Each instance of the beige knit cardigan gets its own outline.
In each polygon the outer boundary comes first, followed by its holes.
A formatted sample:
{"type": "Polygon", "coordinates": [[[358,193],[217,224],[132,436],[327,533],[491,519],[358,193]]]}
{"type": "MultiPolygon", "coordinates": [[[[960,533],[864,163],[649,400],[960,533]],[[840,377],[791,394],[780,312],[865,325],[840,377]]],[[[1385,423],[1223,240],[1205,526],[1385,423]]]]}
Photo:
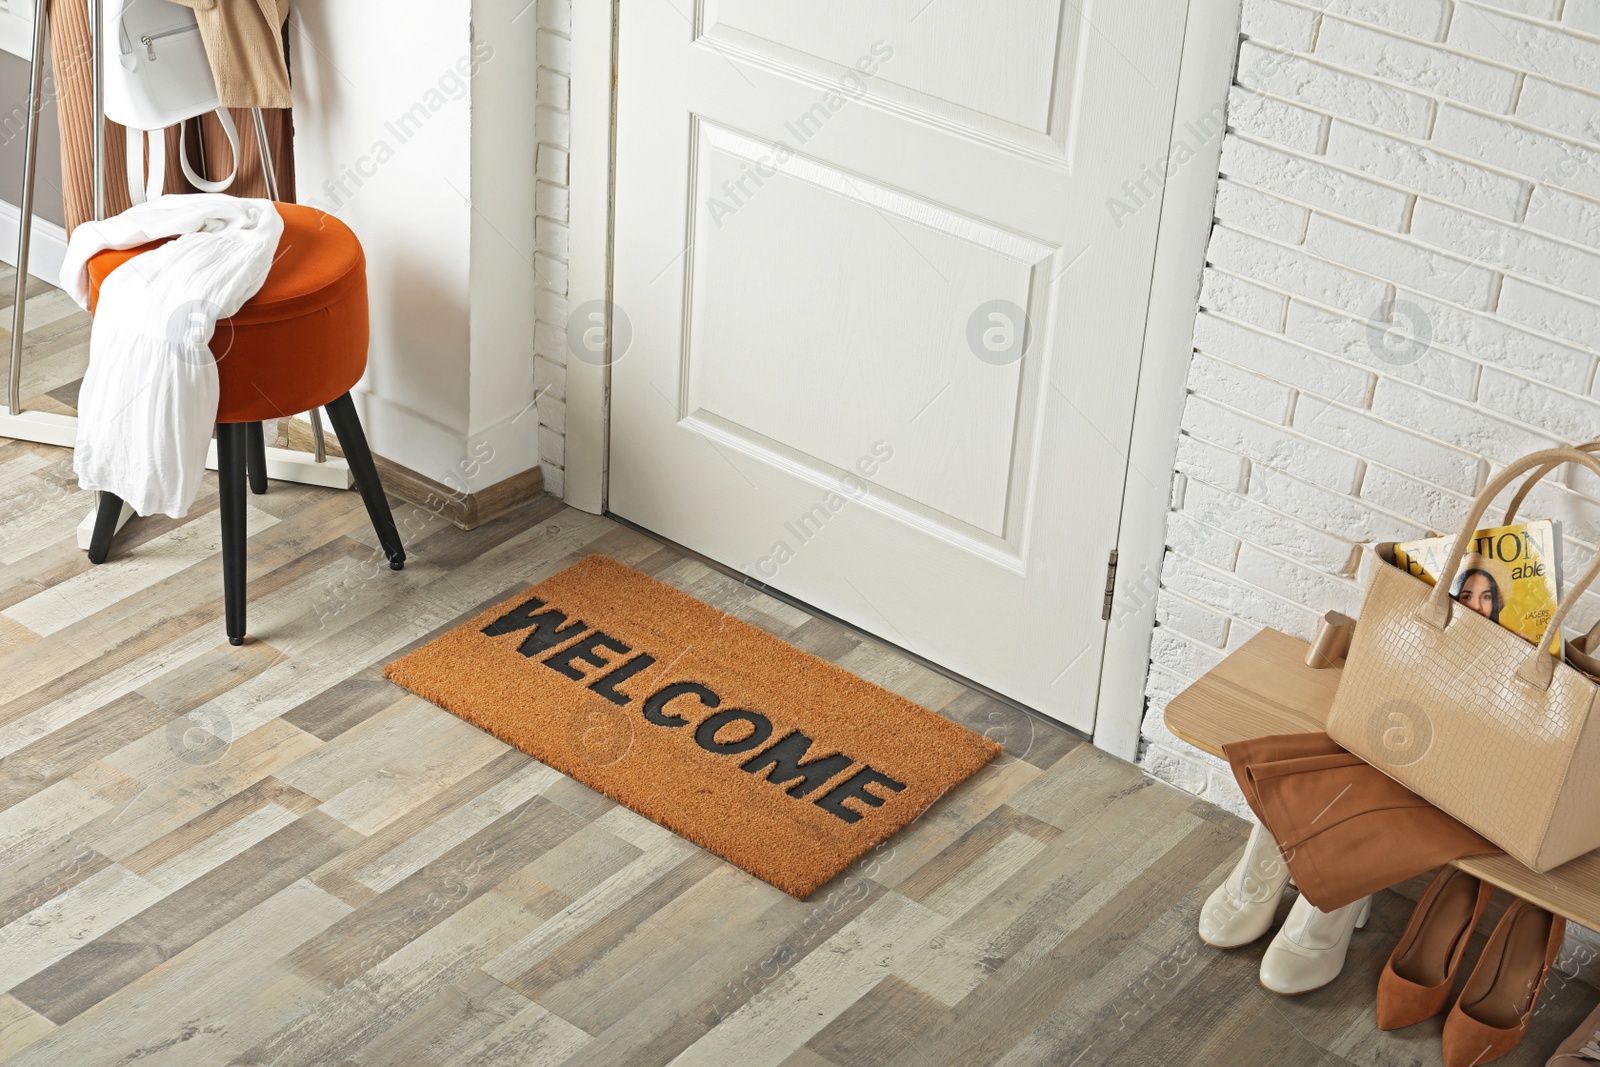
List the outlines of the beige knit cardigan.
{"type": "Polygon", "coordinates": [[[289,12],[289,0],[174,0],[194,10],[222,106],[232,108],[287,108],[291,106],[289,77],[282,46],[281,31],[289,12]]]}

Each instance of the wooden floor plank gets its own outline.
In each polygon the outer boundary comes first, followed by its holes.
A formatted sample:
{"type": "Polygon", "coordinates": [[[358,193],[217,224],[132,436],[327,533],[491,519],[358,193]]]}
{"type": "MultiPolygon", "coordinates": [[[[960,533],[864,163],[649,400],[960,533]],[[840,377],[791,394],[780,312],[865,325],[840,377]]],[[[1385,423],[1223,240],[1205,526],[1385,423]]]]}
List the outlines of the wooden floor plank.
{"type": "Polygon", "coordinates": [[[303,880],[294,883],[72,1020],[6,1067],[95,1067],[118,1063],[161,1062],[203,1067],[227,1062],[235,1054],[312,1008],[323,993],[286,974],[275,962],[305,939],[313,937],[349,911],[343,904],[303,880]]]}
{"type": "Polygon", "coordinates": [[[507,747],[497,739],[448,714],[449,726],[430,742],[417,741],[405,751],[385,761],[383,767],[328,798],[321,810],[364,835],[371,835],[498,757],[507,747]]]}
{"type": "Polygon", "coordinates": [[[140,878],[140,885],[154,887],[156,895],[138,894],[139,906],[117,925],[84,942],[69,955],[12,989],[13,996],[56,1023],[63,1023],[107,997],[293,883],[353,842],[351,831],[314,811],[271,834],[202,874],[170,889],[140,878]]]}
{"type": "MultiPolygon", "coordinates": [[[[910,1046],[921,1032],[940,1018],[948,1006],[891,975],[884,978],[814,1035],[804,1047],[830,1063],[841,1065],[885,1063],[910,1046]]],[[[795,1061],[792,1055],[781,1062],[787,1064],[795,1061]]]]}
{"type": "Polygon", "coordinates": [[[538,856],[581,828],[581,822],[555,805],[542,804],[538,812],[522,820],[510,814],[494,822],[361,907],[321,937],[304,945],[289,961],[301,973],[332,988],[343,986],[450,918],[538,856]]]}
{"type": "Polygon", "coordinates": [[[555,1067],[581,1051],[590,1040],[586,1033],[537,1004],[530,1004],[515,1016],[449,1061],[449,1067],[555,1067]]]}
{"type": "Polygon", "coordinates": [[[460,982],[446,986],[432,998],[360,1049],[351,1059],[362,1067],[421,1067],[446,1063],[488,1036],[502,1030],[531,1005],[526,999],[479,971],[472,971],[460,982]]]}
{"type": "Polygon", "coordinates": [[[171,711],[136,693],[130,693],[95,711],[66,723],[0,759],[0,809],[6,808],[69,776],[103,756],[109,755],[163,727],[176,717],[171,711]]]}
{"type": "Polygon", "coordinates": [[[674,1061],[680,1064],[736,1061],[750,1065],[777,1064],[804,1044],[887,977],[900,960],[941,931],[949,919],[897,894],[885,894],[863,913],[728,1017],[674,1061]]]}
{"type": "Polygon", "coordinates": [[[538,901],[525,902],[500,893],[485,893],[404,944],[343,984],[330,985],[327,970],[314,977],[328,992],[311,1010],[243,1053],[244,1063],[341,1063],[451,985],[462,983],[483,960],[498,953],[528,924],[546,916],[538,901]]]}
{"type": "MultiPolygon", "coordinates": [[[[631,528],[542,499],[468,532],[419,507],[395,507],[411,560],[401,573],[386,569],[358,495],[277,483],[250,504],[258,518],[249,553],[252,640],[236,649],[222,641],[214,475],[186,519],[137,519],[98,570],[74,546],[85,504],[63,450],[0,441],[0,1058],[9,1067],[330,1063],[357,1067],[788,1064],[792,1067],[943,1067],[948,1064],[1438,1065],[1438,1022],[1387,1035],[1372,1027],[1372,983],[1412,904],[1386,892],[1334,985],[1292,1001],[1267,994],[1255,980],[1265,941],[1230,953],[1204,947],[1193,934],[1194,912],[1243,844],[1245,825],[1091,748],[1071,732],[959,683],[833,620],[814,616],[631,528]],[[1001,742],[1004,754],[802,903],[383,680],[384,663],[595,551],[609,554],[1001,742]]],[[[1502,1063],[1536,1065],[1597,999],[1590,987],[1554,979],[1526,1042],[1502,1063]]],[[[72,324],[40,314],[37,341],[51,375],[70,367],[72,324]]]]}
{"type": "Polygon", "coordinates": [[[54,1024],[8,995],[0,995],[0,1059],[8,1059],[43,1038],[55,1029],[54,1024]]]}
{"type": "MultiPolygon", "coordinates": [[[[65,959],[76,958],[79,949],[163,898],[161,890],[114,863],[104,868],[4,927],[0,932],[0,979],[6,993],[25,984],[33,977],[65,959]]],[[[17,997],[26,1004],[29,998],[17,997]]]]}
{"type": "MultiPolygon", "coordinates": [[[[221,545],[220,527],[210,523],[193,522],[142,546],[140,552],[131,554],[117,567],[95,567],[5,609],[3,615],[44,637],[78,624],[87,623],[106,608],[130,598],[165,579],[220,554],[221,545]]],[[[278,520],[258,509],[246,507],[246,524],[249,535],[258,536],[278,520]]]]}
{"type": "Polygon", "coordinates": [[[108,866],[112,861],[70,835],[64,835],[20,860],[0,867],[0,929],[8,925],[108,866]]]}
{"type": "Polygon", "coordinates": [[[527,762],[508,773],[503,768],[510,753],[504,753],[486,768],[493,773],[482,777],[495,779],[494,784],[444,816],[428,811],[429,818],[419,820],[396,846],[353,872],[351,877],[377,892],[384,892],[425,865],[501,818],[524,807],[557,777],[558,772],[542,764],[527,762]]]}
{"type": "MultiPolygon", "coordinates": [[[[125,768],[131,787],[103,812],[77,832],[89,844],[116,860],[133,854],[260,781],[272,776],[318,744],[314,739],[286,723],[276,720],[249,734],[229,740],[224,730],[210,735],[222,743],[191,748],[187,732],[179,744],[166,735],[142,740],[116,754],[127,761],[125,768]]],[[[192,723],[197,729],[216,728],[214,719],[192,723]]]]}

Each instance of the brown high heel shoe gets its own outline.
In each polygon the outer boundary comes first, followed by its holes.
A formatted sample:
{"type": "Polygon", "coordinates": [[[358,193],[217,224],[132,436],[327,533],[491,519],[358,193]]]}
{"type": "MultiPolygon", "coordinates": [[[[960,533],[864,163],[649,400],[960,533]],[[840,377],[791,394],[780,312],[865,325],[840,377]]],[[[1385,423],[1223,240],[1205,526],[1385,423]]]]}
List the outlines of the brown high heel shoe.
{"type": "Polygon", "coordinates": [[[1380,975],[1375,1003],[1379,1029],[1390,1030],[1406,1027],[1435,1016],[1446,1008],[1456,973],[1475,928],[1494,892],[1493,886],[1448,865],[1435,876],[1416,905],[1407,926],[1380,975]]]}
{"type": "Polygon", "coordinates": [[[1443,1033],[1444,1067],[1476,1067],[1506,1054],[1521,1043],[1540,993],[1560,950],[1566,925],[1565,920],[1523,899],[1512,904],[1495,928],[1460,997],[1445,1021],[1443,1033]]]}

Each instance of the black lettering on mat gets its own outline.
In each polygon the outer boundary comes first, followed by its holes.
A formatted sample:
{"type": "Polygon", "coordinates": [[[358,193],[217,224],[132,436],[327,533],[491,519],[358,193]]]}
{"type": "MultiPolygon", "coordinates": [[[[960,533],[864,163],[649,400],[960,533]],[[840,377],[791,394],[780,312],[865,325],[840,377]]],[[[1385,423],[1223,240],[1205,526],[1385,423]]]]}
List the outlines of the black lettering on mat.
{"type": "Polygon", "coordinates": [[[600,650],[605,649],[624,655],[632,651],[631,647],[602,631],[597,630],[543,660],[544,664],[569,679],[582,682],[587,676],[582,669],[573,665],[576,659],[593,667],[608,667],[613,661],[600,654],[600,650]]]}
{"type": "Polygon", "coordinates": [[[617,685],[642,671],[655,663],[655,658],[647,653],[642,653],[612,671],[590,683],[589,688],[612,703],[621,706],[630,703],[632,698],[616,690],[617,685]]]}
{"type": "Polygon", "coordinates": [[[566,613],[554,608],[543,610],[545,603],[537,598],[532,598],[482,629],[482,633],[491,637],[511,633],[531,627],[532,631],[517,649],[524,657],[532,657],[588,629],[588,625],[580,619],[568,624],[566,613]]]}
{"type": "Polygon", "coordinates": [[[794,731],[743,764],[743,770],[761,777],[763,771],[772,768],[767,780],[777,785],[796,781],[787,791],[791,797],[802,797],[819,787],[852,763],[852,758],[841,753],[822,757],[809,761],[802,760],[813,742],[800,731],[794,731]]]}
{"type": "MultiPolygon", "coordinates": [[[[806,762],[812,740],[799,731],[793,731],[741,765],[744,770],[777,786],[789,785],[785,792],[799,799],[813,792],[855,761],[841,752],[806,762]]],[[[625,656],[633,648],[597,629],[584,638],[542,660],[546,666],[572,680],[583,682],[587,676],[573,661],[612,669],[588,684],[590,689],[615,705],[627,705],[632,699],[615,687],[657,662],[646,652],[613,667],[618,662],[601,654],[602,649],[625,656]]],[[[548,650],[590,628],[581,619],[568,623],[565,613],[533,597],[481,629],[489,637],[531,629],[517,651],[528,658],[548,650]]],[[[708,716],[696,727],[695,740],[706,751],[721,755],[738,755],[757,749],[770,739],[774,726],[764,714],[734,707],[708,716]],[[724,726],[741,721],[751,725],[748,733],[734,741],[718,741],[717,734],[724,726]]],[[[814,804],[848,824],[859,821],[864,814],[844,802],[854,800],[870,808],[881,807],[887,798],[868,789],[874,785],[896,793],[906,786],[867,765],[815,800],[814,804]]],[[[722,698],[707,686],[693,682],[676,682],[660,688],[646,699],[641,714],[654,725],[671,728],[689,725],[689,719],[666,710],[677,697],[693,695],[705,709],[717,709],[722,698]]]]}
{"type": "Polygon", "coordinates": [[[715,713],[703,721],[696,730],[695,741],[706,751],[720,755],[732,755],[750,751],[765,743],[772,734],[773,728],[769,719],[760,713],[740,708],[734,708],[715,713]],[[719,742],[715,736],[724,726],[737,721],[748,722],[751,727],[750,733],[733,741],[719,742]]]}
{"type": "Polygon", "coordinates": [[[643,709],[643,716],[651,723],[665,727],[680,727],[688,724],[688,719],[666,712],[666,706],[677,697],[691,694],[697,696],[704,707],[714,710],[720,703],[720,697],[706,686],[692,682],[676,682],[663,687],[648,698],[643,709]]]}
{"type": "Polygon", "coordinates": [[[848,799],[857,799],[871,807],[881,807],[886,799],[867,791],[867,786],[877,784],[895,792],[903,790],[905,786],[870,767],[866,766],[815,801],[816,805],[848,823],[854,823],[862,817],[862,813],[845,806],[843,802],[848,799]]]}
{"type": "Polygon", "coordinates": [[[545,602],[536,597],[532,597],[483,628],[481,632],[488,636],[498,636],[534,625],[535,614],[545,607],[545,602]]]}

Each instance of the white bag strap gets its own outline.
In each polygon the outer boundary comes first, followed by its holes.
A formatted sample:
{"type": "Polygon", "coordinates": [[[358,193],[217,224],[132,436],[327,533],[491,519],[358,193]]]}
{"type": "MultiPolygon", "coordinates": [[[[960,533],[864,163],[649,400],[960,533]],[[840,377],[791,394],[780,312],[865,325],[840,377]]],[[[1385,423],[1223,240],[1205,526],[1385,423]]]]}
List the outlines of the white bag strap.
{"type": "MultiPolygon", "coordinates": [[[[131,203],[141,204],[159,197],[164,190],[166,157],[166,128],[146,132],[143,138],[138,130],[126,130],[127,179],[131,203]],[[144,143],[147,139],[149,148],[149,176],[145,178],[144,143]]],[[[180,163],[186,179],[198,190],[210,193],[223,192],[231,186],[238,172],[240,148],[239,134],[226,108],[217,108],[216,112],[231,150],[232,170],[224,179],[213,181],[200,177],[189,161],[185,133],[186,122],[178,123],[180,147],[180,163]]]]}
{"type": "Polygon", "coordinates": [[[186,140],[180,142],[180,162],[184,174],[189,183],[202,192],[214,193],[226,191],[233,182],[238,172],[240,149],[239,134],[227,109],[219,107],[214,111],[221,124],[232,154],[232,169],[226,177],[216,182],[200,177],[193,168],[188,158],[186,140]]]}
{"type": "Polygon", "coordinates": [[[146,193],[144,179],[144,154],[146,135],[141,131],[129,128],[125,130],[126,164],[126,178],[130,201],[135,205],[146,201],[146,193]]]}
{"type": "Polygon", "coordinates": [[[144,131],[128,128],[125,132],[128,187],[131,203],[140,204],[158,197],[163,194],[165,179],[165,129],[144,131]],[[149,152],[150,167],[148,180],[144,177],[146,144],[149,152]]]}

